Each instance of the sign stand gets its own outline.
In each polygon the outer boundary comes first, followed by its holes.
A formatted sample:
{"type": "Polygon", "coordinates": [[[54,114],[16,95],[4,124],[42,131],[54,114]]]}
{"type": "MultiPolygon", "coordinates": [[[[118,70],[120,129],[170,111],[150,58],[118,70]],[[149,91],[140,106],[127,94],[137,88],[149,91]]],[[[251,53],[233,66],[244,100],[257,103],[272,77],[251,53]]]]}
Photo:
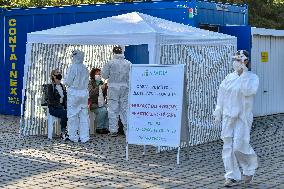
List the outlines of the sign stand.
{"type": "MultiPolygon", "coordinates": [[[[179,166],[180,162],[180,152],[181,148],[179,145],[177,153],[177,163],[179,166]]],[[[126,143],[126,161],[130,160],[129,159],[128,143],[126,143]]],[[[144,145],[144,149],[142,155],[144,156],[146,153],[146,145],[144,145]]],[[[188,149],[187,152],[188,154],[188,149]]],[[[160,151],[159,152],[160,154],[160,151]]]]}
{"type": "Polygon", "coordinates": [[[129,159],[128,154],[128,142],[126,142],[126,161],[130,160],[129,159]]]}
{"type": "Polygon", "coordinates": [[[146,149],[146,145],[145,144],[143,150],[143,155],[145,155],[146,151],[145,153],[146,149]]]}
{"type": "MultiPolygon", "coordinates": [[[[181,136],[183,110],[184,76],[184,65],[181,64],[177,65],[144,65],[140,64],[131,66],[129,83],[130,83],[128,100],[129,104],[128,113],[128,126],[126,138],[126,160],[129,161],[129,144],[139,145],[143,145],[143,155],[146,155],[146,145],[150,145],[157,146],[156,152],[160,153],[162,147],[177,148],[177,164],[180,164],[181,136]]],[[[186,134],[187,146],[189,142],[188,137],[188,128],[186,134]]]]}
{"type": "Polygon", "coordinates": [[[177,158],[177,164],[180,164],[180,147],[178,147],[177,158]]]}

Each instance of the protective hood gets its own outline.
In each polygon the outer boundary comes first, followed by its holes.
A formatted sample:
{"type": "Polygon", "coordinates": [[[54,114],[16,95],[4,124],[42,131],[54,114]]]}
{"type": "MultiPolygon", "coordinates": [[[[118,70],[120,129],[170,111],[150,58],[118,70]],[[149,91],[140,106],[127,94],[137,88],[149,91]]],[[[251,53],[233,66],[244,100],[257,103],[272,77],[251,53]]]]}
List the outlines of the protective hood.
{"type": "Polygon", "coordinates": [[[84,60],[84,52],[79,50],[74,50],[72,53],[72,63],[78,64],[82,64],[84,60]]]}

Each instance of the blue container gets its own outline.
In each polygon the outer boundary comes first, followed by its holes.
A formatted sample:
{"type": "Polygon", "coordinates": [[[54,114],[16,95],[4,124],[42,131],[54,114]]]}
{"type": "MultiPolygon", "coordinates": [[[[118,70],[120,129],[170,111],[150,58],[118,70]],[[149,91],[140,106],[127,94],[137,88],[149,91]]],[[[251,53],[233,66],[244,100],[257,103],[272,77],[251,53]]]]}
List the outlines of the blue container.
{"type": "Polygon", "coordinates": [[[5,61],[4,54],[4,46],[2,42],[4,42],[4,21],[3,23],[4,17],[4,13],[3,15],[4,9],[0,9],[0,41],[1,39],[0,46],[0,113],[4,114],[4,110],[6,106],[5,103],[6,99],[4,98],[5,88],[4,65],[4,59],[5,61]]]}
{"type": "Polygon", "coordinates": [[[196,3],[197,9],[197,15],[195,21],[195,26],[199,27],[201,25],[213,25],[217,26],[234,25],[247,25],[248,23],[248,9],[247,5],[243,5],[229,4],[228,3],[224,4],[220,3],[203,1],[199,1],[196,3]]]}
{"type": "MultiPolygon", "coordinates": [[[[1,71],[0,78],[0,89],[1,93],[0,100],[0,114],[20,115],[20,108],[23,80],[25,57],[25,48],[27,37],[27,33],[37,31],[43,30],[60,26],[88,21],[105,17],[112,16],[135,11],[196,27],[200,27],[204,25],[213,25],[218,27],[228,24],[232,24],[247,25],[247,6],[225,5],[219,3],[193,0],[194,1],[162,1],[126,3],[103,4],[72,6],[52,7],[17,9],[0,9],[0,40],[3,42],[0,46],[0,67],[1,71]]],[[[126,56],[135,63],[143,63],[141,56],[148,57],[145,54],[145,46],[136,47],[127,47],[126,56]]]]}

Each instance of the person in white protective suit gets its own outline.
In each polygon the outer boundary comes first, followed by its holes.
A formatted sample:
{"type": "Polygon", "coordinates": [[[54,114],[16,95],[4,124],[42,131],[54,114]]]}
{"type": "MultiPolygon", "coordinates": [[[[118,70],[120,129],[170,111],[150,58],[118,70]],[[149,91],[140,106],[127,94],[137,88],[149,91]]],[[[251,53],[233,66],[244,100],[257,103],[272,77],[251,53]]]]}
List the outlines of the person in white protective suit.
{"type": "Polygon", "coordinates": [[[103,67],[102,72],[102,76],[104,79],[108,79],[108,105],[109,127],[110,135],[114,137],[117,136],[119,115],[120,115],[121,121],[123,125],[124,133],[127,134],[127,119],[128,101],[129,79],[129,75],[131,63],[130,61],[126,60],[122,52],[122,48],[119,46],[113,48],[114,57],[103,67]]]}
{"type": "Polygon", "coordinates": [[[84,52],[75,49],[72,53],[72,65],[68,69],[66,77],[63,83],[68,86],[67,93],[67,107],[68,127],[68,131],[69,139],[74,142],[78,142],[79,140],[84,143],[89,140],[89,126],[88,103],[88,81],[89,73],[87,67],[83,64],[84,56],[84,52]]]}
{"type": "Polygon", "coordinates": [[[219,87],[216,108],[213,114],[217,123],[222,121],[222,128],[221,137],[223,141],[223,147],[222,156],[225,169],[225,180],[224,186],[229,187],[235,185],[241,178],[241,173],[238,165],[240,165],[243,171],[243,178],[245,186],[252,181],[256,168],[258,167],[257,156],[250,144],[250,132],[253,120],[252,107],[253,109],[253,100],[259,85],[259,79],[257,75],[249,71],[246,66],[249,60],[248,52],[244,50],[239,50],[233,57],[233,67],[235,71],[226,76],[219,87]]]}

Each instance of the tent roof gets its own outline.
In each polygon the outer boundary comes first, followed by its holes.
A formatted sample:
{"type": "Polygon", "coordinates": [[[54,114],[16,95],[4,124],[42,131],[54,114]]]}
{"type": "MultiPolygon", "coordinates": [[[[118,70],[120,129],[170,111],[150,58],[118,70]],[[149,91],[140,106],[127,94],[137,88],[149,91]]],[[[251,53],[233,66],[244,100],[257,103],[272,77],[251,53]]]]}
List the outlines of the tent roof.
{"type": "Polygon", "coordinates": [[[159,40],[159,43],[177,43],[192,41],[192,42],[203,41],[219,41],[236,39],[235,37],[205,30],[177,23],[136,12],[134,12],[116,16],[104,18],[92,21],[68,25],[41,31],[33,32],[28,34],[28,42],[33,43],[43,43],[76,44],[119,44],[123,45],[155,43],[159,40]]]}

